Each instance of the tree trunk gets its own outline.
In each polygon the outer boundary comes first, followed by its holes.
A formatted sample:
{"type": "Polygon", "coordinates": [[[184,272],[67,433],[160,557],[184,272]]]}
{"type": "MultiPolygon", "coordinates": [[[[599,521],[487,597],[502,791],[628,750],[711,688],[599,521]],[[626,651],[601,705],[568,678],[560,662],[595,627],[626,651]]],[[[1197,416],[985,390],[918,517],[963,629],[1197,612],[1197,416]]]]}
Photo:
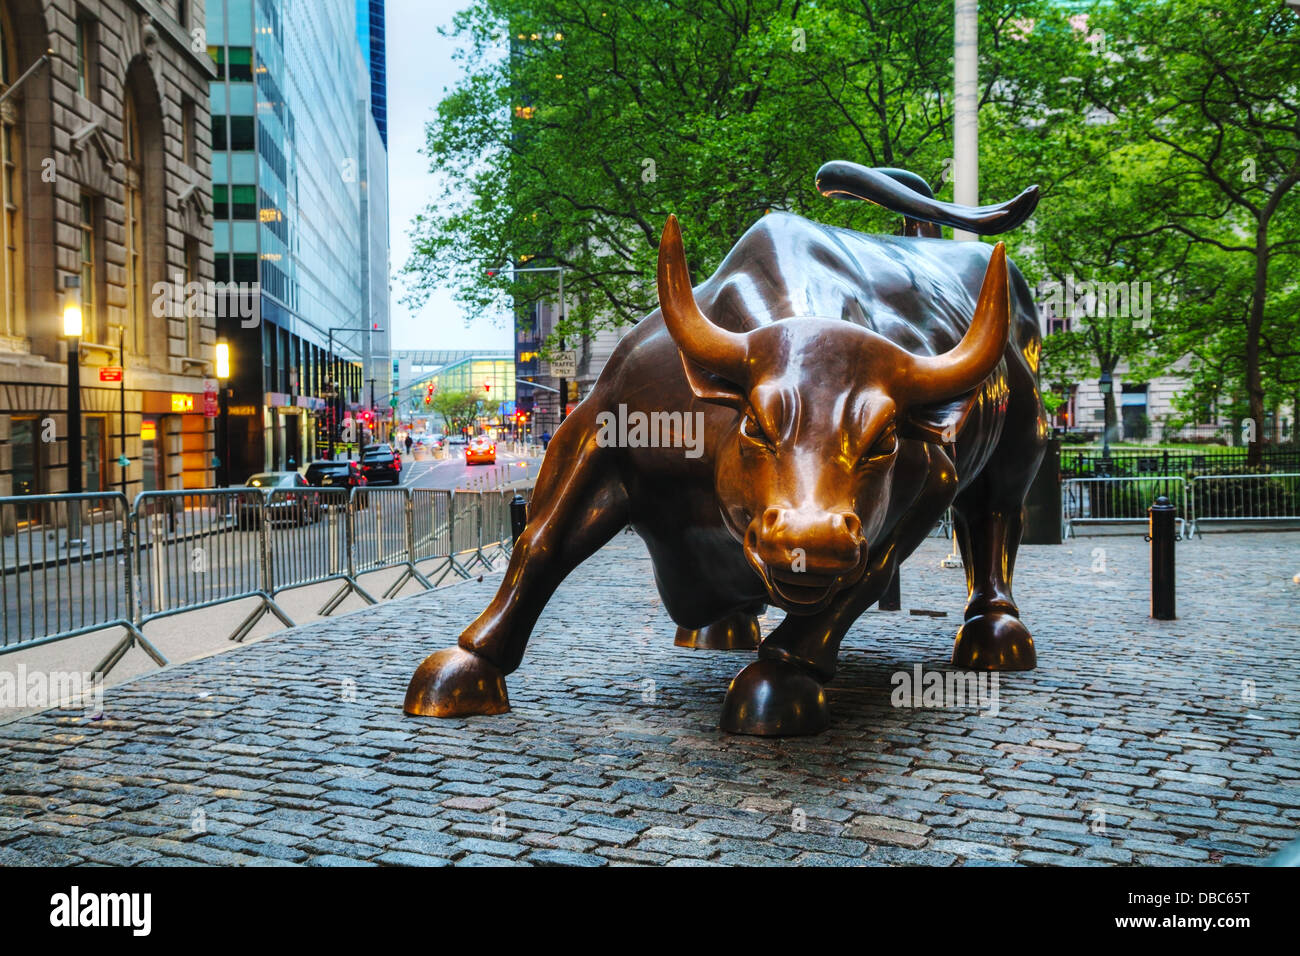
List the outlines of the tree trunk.
{"type": "Polygon", "coordinates": [[[1104,436],[1106,440],[1113,442],[1119,439],[1117,428],[1117,408],[1115,399],[1114,384],[1112,389],[1104,395],[1104,436]]]}

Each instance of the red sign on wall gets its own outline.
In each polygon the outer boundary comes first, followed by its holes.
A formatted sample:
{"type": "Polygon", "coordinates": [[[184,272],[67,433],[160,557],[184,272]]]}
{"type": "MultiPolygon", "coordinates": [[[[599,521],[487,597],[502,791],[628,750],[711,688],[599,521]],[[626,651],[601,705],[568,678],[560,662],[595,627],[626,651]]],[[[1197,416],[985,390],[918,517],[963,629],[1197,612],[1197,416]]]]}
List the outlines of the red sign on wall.
{"type": "Polygon", "coordinates": [[[99,378],[100,382],[109,383],[117,383],[123,381],[123,368],[119,366],[101,366],[99,369],[99,378]]]}
{"type": "Polygon", "coordinates": [[[204,417],[210,419],[218,417],[219,413],[218,388],[218,381],[214,379],[204,379],[204,417]]]}

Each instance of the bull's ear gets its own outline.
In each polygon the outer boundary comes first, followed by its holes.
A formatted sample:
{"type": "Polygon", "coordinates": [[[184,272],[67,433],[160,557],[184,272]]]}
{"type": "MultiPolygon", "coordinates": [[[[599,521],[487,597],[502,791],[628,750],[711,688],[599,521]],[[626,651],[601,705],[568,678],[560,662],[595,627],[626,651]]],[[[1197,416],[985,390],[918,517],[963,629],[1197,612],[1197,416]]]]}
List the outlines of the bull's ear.
{"type": "Polygon", "coordinates": [[[938,403],[914,406],[906,410],[898,420],[899,437],[939,444],[949,444],[953,443],[978,399],[980,392],[979,387],[957,398],[938,403]]]}
{"type": "Polygon", "coordinates": [[[708,371],[679,352],[687,381],[696,398],[702,401],[737,408],[744,407],[747,401],[746,395],[741,387],[712,372],[708,371]]]}

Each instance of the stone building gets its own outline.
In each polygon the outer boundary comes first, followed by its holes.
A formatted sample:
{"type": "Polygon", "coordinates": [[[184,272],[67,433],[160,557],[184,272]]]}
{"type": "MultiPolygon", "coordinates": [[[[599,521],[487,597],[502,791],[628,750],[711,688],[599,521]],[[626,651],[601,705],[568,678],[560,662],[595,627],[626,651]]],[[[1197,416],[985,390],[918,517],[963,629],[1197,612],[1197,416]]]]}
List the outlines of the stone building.
{"type": "Polygon", "coordinates": [[[214,428],[204,413],[205,383],[214,373],[214,333],[208,298],[191,294],[213,278],[211,244],[211,178],[208,81],[216,73],[204,43],[202,0],[0,0],[0,102],[3,219],[0,316],[0,495],[53,493],[68,487],[67,350],[62,318],[66,296],[80,294],[83,317],[80,357],[82,431],[81,464],[84,490],[125,490],[130,497],[143,490],[211,486],[214,428]],[[123,367],[124,397],[111,369],[123,367]]]}

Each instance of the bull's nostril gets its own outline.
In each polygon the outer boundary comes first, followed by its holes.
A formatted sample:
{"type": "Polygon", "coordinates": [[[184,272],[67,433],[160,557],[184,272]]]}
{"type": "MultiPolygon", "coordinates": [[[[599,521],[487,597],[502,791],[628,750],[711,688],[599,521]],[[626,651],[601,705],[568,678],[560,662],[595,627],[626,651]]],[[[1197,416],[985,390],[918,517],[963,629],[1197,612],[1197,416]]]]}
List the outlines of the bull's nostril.
{"type": "Polygon", "coordinates": [[[765,510],[763,516],[763,530],[768,533],[772,532],[777,526],[781,517],[781,509],[774,507],[770,507],[765,510]]]}
{"type": "Polygon", "coordinates": [[[856,540],[860,540],[862,528],[861,521],[855,513],[850,512],[840,514],[840,520],[843,524],[845,529],[850,536],[856,540]]]}

